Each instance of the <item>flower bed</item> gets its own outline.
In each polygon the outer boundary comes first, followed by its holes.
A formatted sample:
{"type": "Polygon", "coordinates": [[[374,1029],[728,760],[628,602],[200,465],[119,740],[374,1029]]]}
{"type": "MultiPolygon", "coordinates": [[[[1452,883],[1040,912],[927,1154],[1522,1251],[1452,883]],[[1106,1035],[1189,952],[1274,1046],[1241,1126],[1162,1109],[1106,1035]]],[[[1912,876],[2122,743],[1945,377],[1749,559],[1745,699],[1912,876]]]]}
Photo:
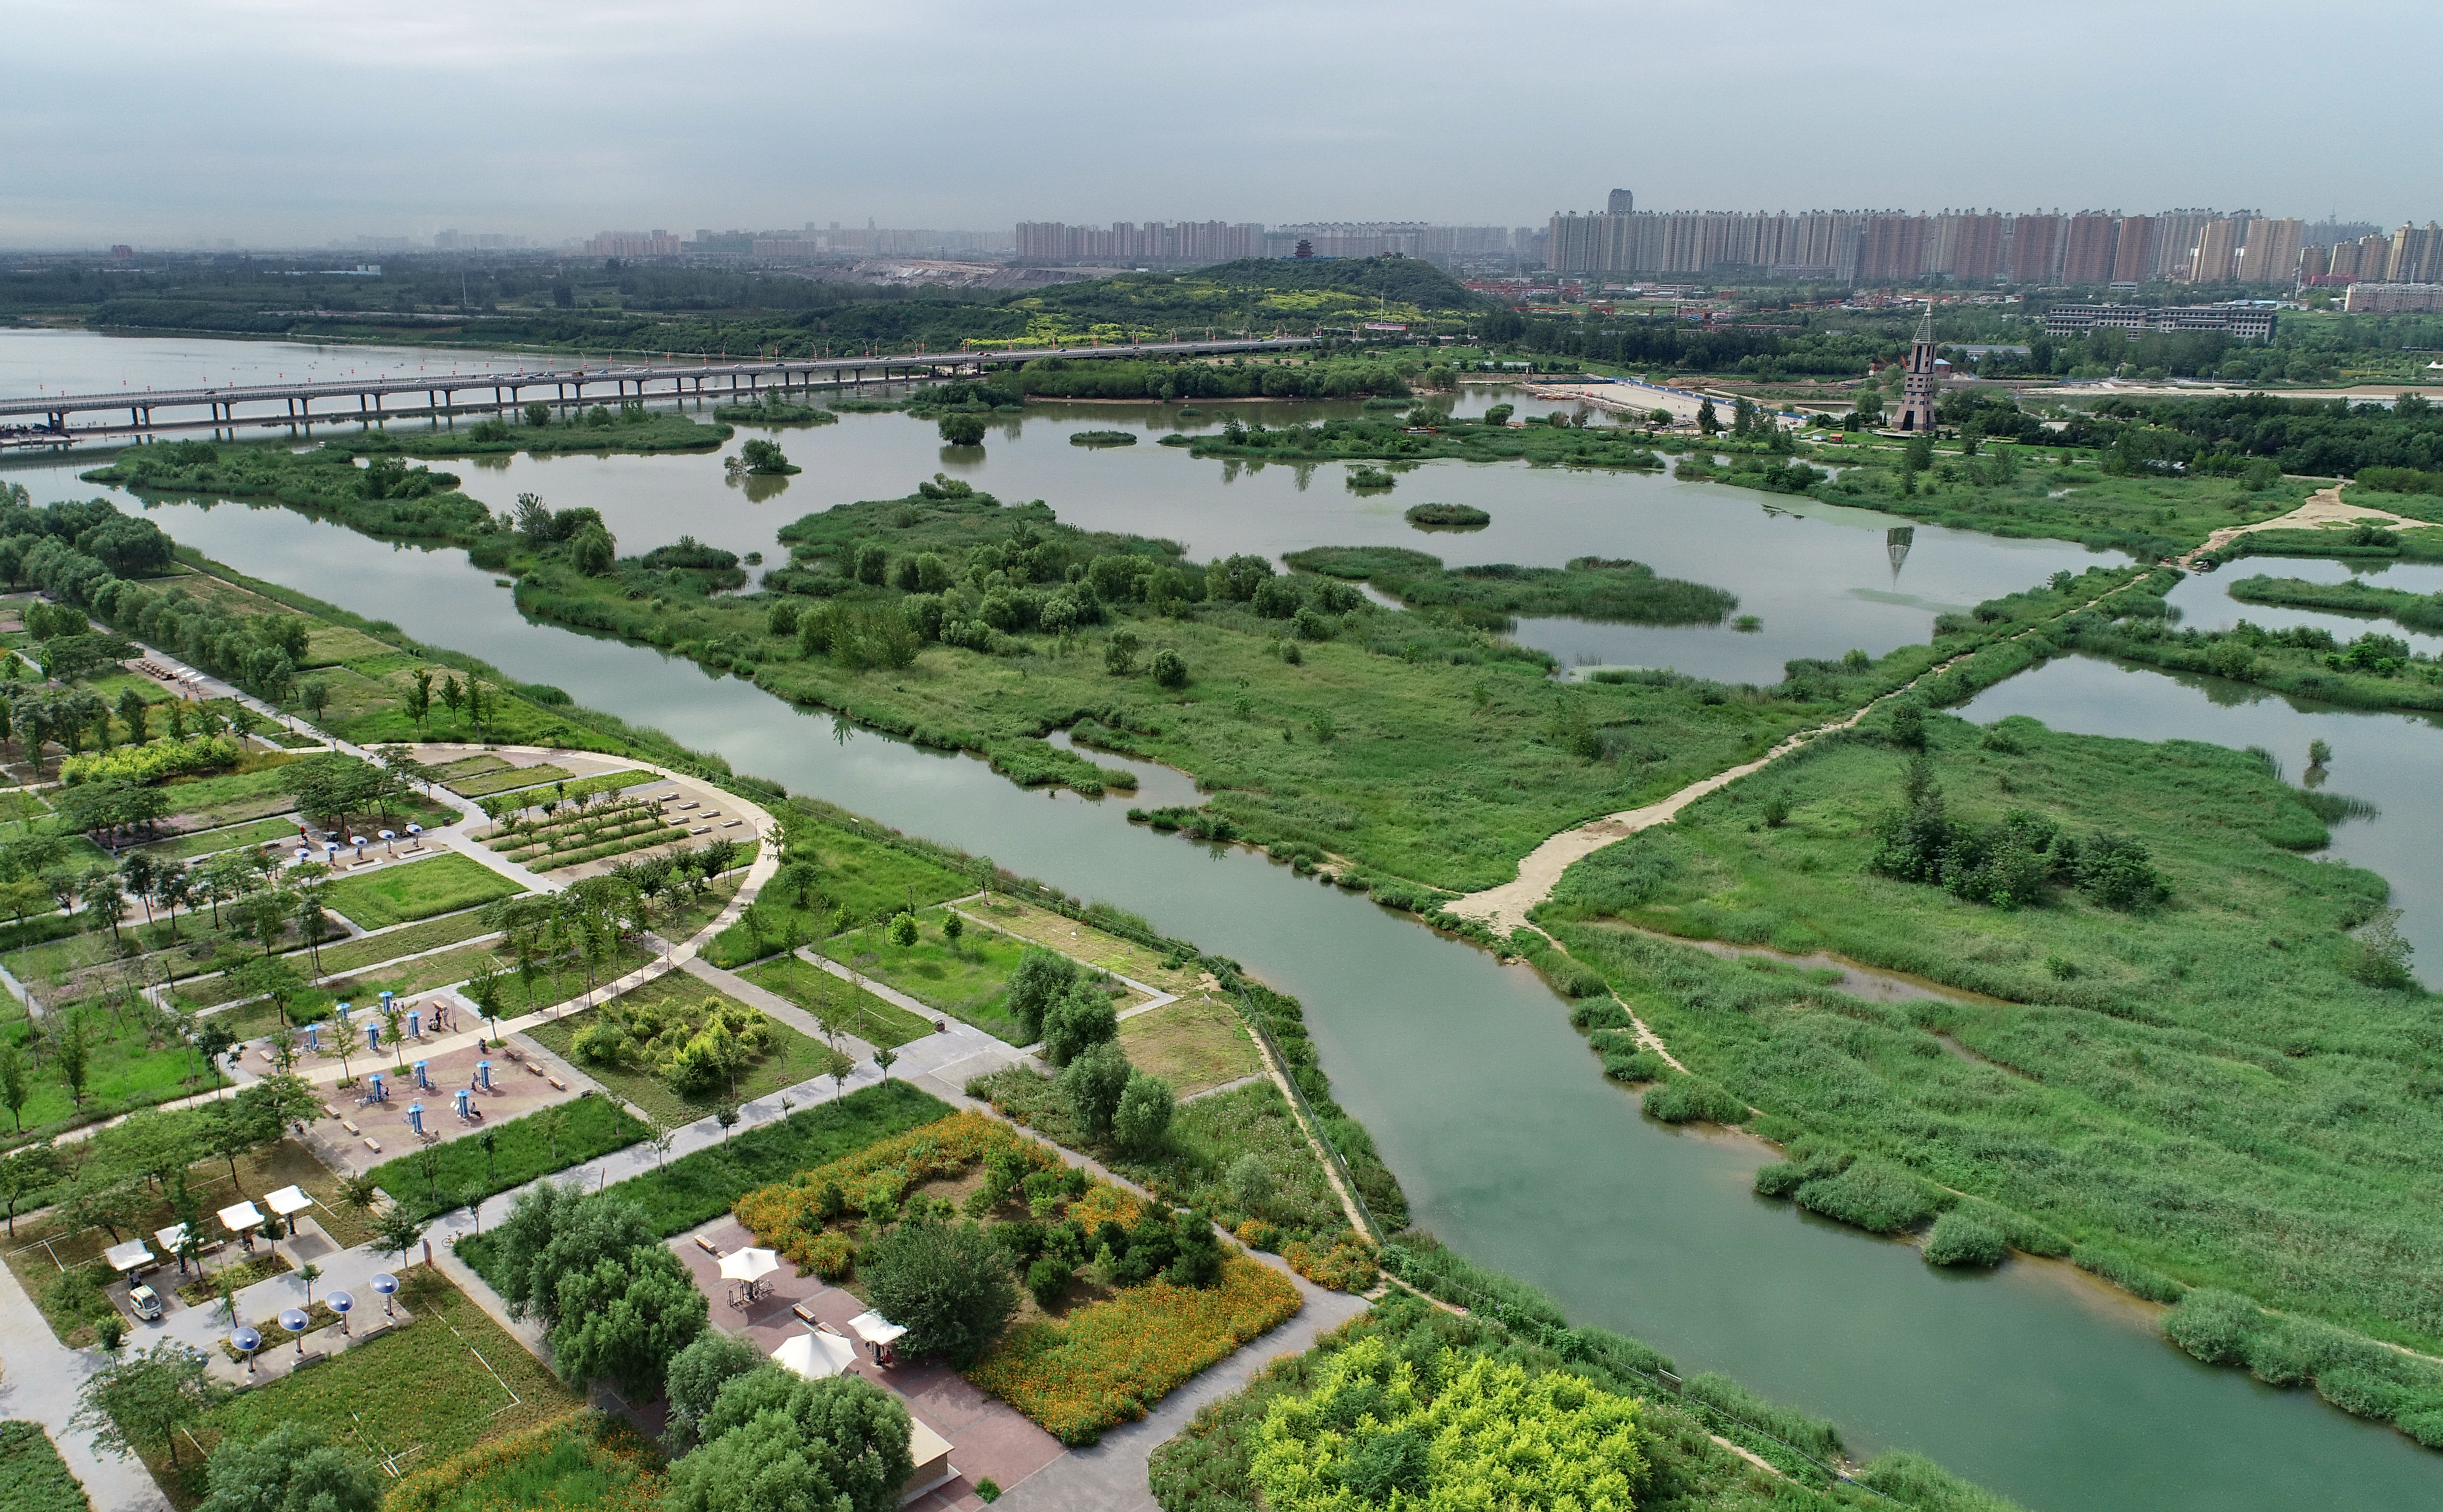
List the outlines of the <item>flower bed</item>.
{"type": "Polygon", "coordinates": [[[1375,1283],[1380,1273],[1373,1251],[1362,1235],[1350,1230],[1342,1232],[1330,1245],[1295,1240],[1280,1249],[1281,1258],[1299,1275],[1328,1289],[1346,1292],[1362,1292],[1375,1283]]]}
{"type": "Polygon", "coordinates": [[[965,1375],[974,1385],[1008,1402],[1068,1445],[1093,1444],[1105,1428],[1144,1417],[1149,1406],[1201,1372],[1297,1313],[1302,1303],[1295,1285],[1270,1267],[1240,1255],[1223,1261],[1222,1282],[1212,1288],[1179,1287],[1160,1279],[1073,1311],[1062,1319],[1031,1321],[1010,1329],[965,1375]]]}

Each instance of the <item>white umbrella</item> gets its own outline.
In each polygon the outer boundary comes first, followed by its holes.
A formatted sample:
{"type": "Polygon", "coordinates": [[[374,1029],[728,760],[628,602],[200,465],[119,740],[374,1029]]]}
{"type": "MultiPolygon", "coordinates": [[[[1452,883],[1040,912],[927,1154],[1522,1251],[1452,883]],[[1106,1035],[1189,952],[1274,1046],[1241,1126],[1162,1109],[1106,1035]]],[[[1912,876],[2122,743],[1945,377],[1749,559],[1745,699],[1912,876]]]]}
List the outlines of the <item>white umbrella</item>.
{"type": "Polygon", "coordinates": [[[843,1374],[855,1360],[855,1348],[845,1338],[836,1335],[811,1333],[795,1336],[787,1339],[771,1356],[776,1363],[808,1379],[820,1379],[843,1374]]]}
{"type": "Polygon", "coordinates": [[[746,1247],[725,1257],[720,1261],[719,1273],[723,1279],[751,1282],[758,1281],[779,1268],[779,1257],[775,1251],[767,1248],[746,1247]]]}

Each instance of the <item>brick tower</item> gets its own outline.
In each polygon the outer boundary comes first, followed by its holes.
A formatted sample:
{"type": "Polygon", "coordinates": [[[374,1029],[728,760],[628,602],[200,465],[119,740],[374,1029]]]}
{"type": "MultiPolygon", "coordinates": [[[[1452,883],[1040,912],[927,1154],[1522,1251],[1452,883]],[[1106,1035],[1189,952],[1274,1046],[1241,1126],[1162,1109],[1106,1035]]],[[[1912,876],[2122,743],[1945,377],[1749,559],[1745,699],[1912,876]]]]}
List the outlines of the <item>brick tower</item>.
{"type": "Polygon", "coordinates": [[[1902,433],[1932,433],[1936,428],[1937,378],[1936,373],[1937,349],[1929,306],[1915,336],[1905,368],[1902,396],[1895,428],[1902,433]]]}

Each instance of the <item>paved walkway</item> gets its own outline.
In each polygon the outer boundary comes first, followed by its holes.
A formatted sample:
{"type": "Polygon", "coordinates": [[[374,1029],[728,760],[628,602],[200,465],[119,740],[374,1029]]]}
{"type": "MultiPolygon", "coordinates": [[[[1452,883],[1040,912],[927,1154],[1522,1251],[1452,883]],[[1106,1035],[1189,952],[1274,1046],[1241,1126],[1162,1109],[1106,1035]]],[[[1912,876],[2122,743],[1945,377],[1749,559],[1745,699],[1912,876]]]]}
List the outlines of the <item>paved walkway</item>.
{"type": "MultiPolygon", "coordinates": [[[[67,1426],[79,1404],[78,1393],[99,1359],[95,1353],[77,1353],[61,1345],[11,1270],[0,1265],[0,1418],[32,1421],[43,1425],[72,1472],[83,1484],[97,1512],[160,1512],[170,1506],[142,1463],[94,1449],[88,1434],[67,1426]]],[[[144,1344],[140,1328],[131,1340],[137,1348],[144,1344]]]]}

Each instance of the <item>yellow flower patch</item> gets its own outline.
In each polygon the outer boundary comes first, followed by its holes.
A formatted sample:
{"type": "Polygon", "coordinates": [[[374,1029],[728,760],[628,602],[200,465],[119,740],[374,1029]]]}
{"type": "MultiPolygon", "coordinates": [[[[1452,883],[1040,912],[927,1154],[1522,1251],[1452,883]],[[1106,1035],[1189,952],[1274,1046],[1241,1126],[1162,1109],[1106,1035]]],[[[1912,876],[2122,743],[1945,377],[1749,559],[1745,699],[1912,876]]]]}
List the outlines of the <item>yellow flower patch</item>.
{"type": "Polygon", "coordinates": [[[1221,1282],[1209,1289],[1179,1287],[1160,1279],[1073,1311],[1065,1318],[1031,1321],[1009,1330],[965,1375],[973,1384],[1014,1406],[1067,1444],[1093,1444],[1105,1428],[1144,1417],[1148,1407],[1204,1369],[1296,1314],[1302,1304],[1296,1286],[1265,1264],[1236,1255],[1224,1259],[1221,1282]]]}

